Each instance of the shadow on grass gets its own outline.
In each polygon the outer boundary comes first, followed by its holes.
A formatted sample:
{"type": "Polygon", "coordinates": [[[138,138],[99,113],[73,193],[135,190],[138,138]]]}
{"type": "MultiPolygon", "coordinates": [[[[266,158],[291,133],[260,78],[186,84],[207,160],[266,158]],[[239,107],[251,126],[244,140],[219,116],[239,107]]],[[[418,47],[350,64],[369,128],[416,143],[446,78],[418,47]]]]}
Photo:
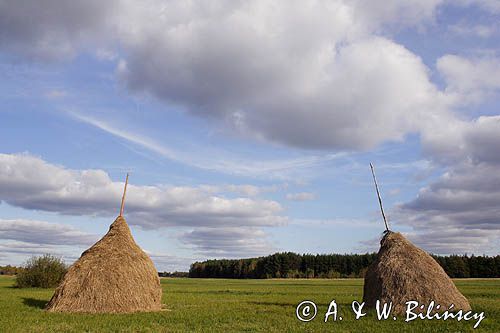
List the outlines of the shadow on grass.
{"type": "Polygon", "coordinates": [[[31,298],[24,298],[23,296],[23,304],[24,304],[31,307],[42,309],[44,309],[47,302],[46,300],[42,300],[31,298]]]}

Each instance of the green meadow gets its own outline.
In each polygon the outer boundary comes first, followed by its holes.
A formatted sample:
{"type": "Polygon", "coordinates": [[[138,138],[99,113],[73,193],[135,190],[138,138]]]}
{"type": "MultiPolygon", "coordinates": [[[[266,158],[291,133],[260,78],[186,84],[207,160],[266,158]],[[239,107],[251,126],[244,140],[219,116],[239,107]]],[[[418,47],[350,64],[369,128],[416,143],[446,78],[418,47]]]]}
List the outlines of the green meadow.
{"type": "Polygon", "coordinates": [[[374,313],[370,313],[365,317],[355,321],[350,305],[353,300],[361,301],[363,285],[362,279],[335,279],[295,280],[289,279],[255,280],[199,279],[162,279],[164,311],[154,313],[87,315],[47,313],[42,309],[53,293],[53,289],[18,289],[13,287],[14,279],[10,277],[0,276],[0,332],[372,332],[500,332],[500,279],[477,279],[455,280],[456,285],[470,301],[475,313],[485,311],[485,318],[476,330],[472,329],[476,320],[458,322],[454,320],[443,321],[415,320],[406,324],[403,317],[396,320],[377,321],[374,313]],[[314,320],[307,322],[300,322],[295,315],[296,306],[303,300],[313,300],[318,308],[318,313],[314,320]],[[334,298],[338,304],[342,320],[323,322],[324,316],[329,304],[334,298]]]}

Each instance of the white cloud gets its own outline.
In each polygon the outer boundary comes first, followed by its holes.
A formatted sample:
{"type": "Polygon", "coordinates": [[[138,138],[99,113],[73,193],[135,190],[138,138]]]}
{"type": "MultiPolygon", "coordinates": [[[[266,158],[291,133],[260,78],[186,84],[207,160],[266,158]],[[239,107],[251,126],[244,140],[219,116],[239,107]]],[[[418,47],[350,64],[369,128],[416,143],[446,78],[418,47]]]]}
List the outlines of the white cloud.
{"type": "Polygon", "coordinates": [[[286,194],[286,198],[287,200],[296,201],[311,201],[316,199],[316,195],[314,193],[306,192],[301,192],[299,193],[290,193],[286,194]]]}
{"type": "Polygon", "coordinates": [[[68,225],[35,220],[17,219],[6,220],[0,218],[0,251],[3,255],[0,261],[4,264],[20,265],[30,256],[37,256],[45,254],[51,254],[62,258],[68,265],[75,261],[84,249],[90,246],[98,240],[100,236],[87,233],[68,225]]]}
{"type": "MultiPolygon", "coordinates": [[[[438,60],[437,69],[446,82],[446,91],[440,91],[429,79],[429,70],[418,56],[391,39],[389,30],[420,24],[432,20],[441,1],[379,1],[279,2],[253,1],[188,2],[124,1],[114,2],[78,1],[68,4],[47,0],[18,5],[16,1],[0,2],[0,49],[6,54],[38,60],[66,59],[87,48],[97,50],[113,39],[117,49],[107,49],[103,56],[118,53],[117,74],[130,91],[149,94],[199,117],[215,119],[249,136],[300,148],[369,149],[387,141],[402,140],[410,133],[419,133],[424,151],[435,161],[449,167],[449,175],[422,192],[420,197],[402,207],[408,219],[418,225],[427,221],[461,231],[495,228],[494,211],[490,198],[496,198],[496,190],[487,189],[479,170],[492,173],[499,164],[498,117],[481,117],[473,121],[460,120],[451,111],[452,107],[481,102],[499,92],[500,62],[494,57],[470,59],[455,55],[445,55],[438,60]],[[448,213],[447,207],[462,208],[455,215],[448,213]],[[472,180],[463,179],[467,175],[475,175],[472,180]],[[466,203],[474,202],[480,209],[466,203]]],[[[71,214],[113,215],[123,184],[112,182],[103,170],[78,171],[65,169],[28,156],[0,155],[4,160],[0,166],[0,199],[21,207],[71,214]],[[49,178],[37,177],[40,172],[55,176],[49,178]]],[[[281,206],[277,202],[245,198],[229,199],[208,193],[200,188],[144,186],[131,186],[132,192],[127,208],[136,224],[152,228],[160,225],[235,226],[252,227],[282,223],[281,206]]],[[[207,168],[242,174],[280,174],[284,170],[321,163],[331,157],[309,156],[287,161],[253,162],[246,159],[223,159],[207,168]]],[[[174,160],[200,167],[206,161],[193,159],[147,138],[86,117],[81,119],[110,133],[174,160]]],[[[496,0],[462,1],[452,2],[463,6],[476,5],[494,14],[500,9],[496,0]]],[[[422,228],[416,231],[421,235],[427,232],[422,228]]],[[[248,196],[256,191],[246,188],[248,196]]],[[[203,239],[194,234],[191,240],[203,239]]]]}
{"type": "Polygon", "coordinates": [[[258,138],[304,148],[321,148],[368,149],[388,140],[401,140],[406,134],[417,131],[426,120],[430,109],[435,115],[440,113],[438,91],[428,78],[427,69],[418,57],[402,46],[386,38],[370,36],[351,39],[342,32],[337,36],[335,31],[352,28],[352,21],[336,28],[335,14],[326,12],[321,15],[318,7],[319,21],[305,43],[300,37],[308,27],[300,18],[303,13],[294,17],[285,16],[286,11],[276,18],[249,11],[241,14],[244,18],[227,13],[212,17],[210,12],[206,17],[189,19],[190,25],[182,22],[177,26],[162,26],[157,29],[173,33],[144,32],[140,41],[130,47],[131,55],[119,72],[121,78],[132,91],[145,91],[168,103],[181,105],[191,113],[203,117],[215,117],[239,131],[258,138]],[[265,25],[273,20],[282,29],[275,31],[265,25]],[[251,24],[264,20],[261,32],[251,24]],[[221,30],[233,32],[221,35],[221,30]],[[296,28],[301,34],[293,34],[296,28]]]}
{"type": "Polygon", "coordinates": [[[422,142],[424,150],[432,159],[446,165],[450,165],[460,163],[464,161],[470,160],[477,163],[484,162],[496,164],[500,162],[500,116],[482,116],[470,122],[458,121],[451,121],[444,125],[437,131],[429,131],[422,138],[422,142]]]}
{"type": "Polygon", "coordinates": [[[419,232],[411,232],[407,234],[408,238],[416,244],[424,248],[429,252],[436,254],[455,254],[498,255],[498,249],[500,245],[500,232],[497,230],[486,230],[466,228],[453,228],[449,226],[442,227],[438,227],[431,226],[432,230],[419,230],[419,232]]]}
{"type": "MultiPolygon", "coordinates": [[[[47,253],[61,257],[69,264],[76,260],[84,249],[89,247],[102,237],[107,229],[103,231],[102,235],[89,234],[71,226],[59,223],[52,223],[43,221],[19,219],[11,220],[6,220],[0,219],[0,249],[2,261],[6,264],[14,264],[19,265],[29,257],[34,255],[39,256],[47,253]]],[[[161,253],[152,252],[145,250],[154,262],[158,270],[163,271],[187,271],[190,264],[196,260],[195,258],[183,257],[161,253]]]]}
{"type": "Polygon", "coordinates": [[[396,207],[392,214],[398,224],[412,227],[414,231],[409,234],[415,241],[429,251],[442,254],[457,253],[496,254],[500,240],[500,208],[498,204],[500,200],[500,178],[497,171],[498,164],[468,161],[452,167],[438,180],[427,187],[423,188],[415,199],[396,207]]]}
{"type": "Polygon", "coordinates": [[[264,231],[256,228],[235,228],[230,227],[221,229],[207,228],[199,228],[181,235],[181,240],[188,244],[192,245],[194,250],[206,256],[222,258],[232,258],[251,257],[271,254],[276,250],[267,239],[264,231]]]}
{"type": "Polygon", "coordinates": [[[414,229],[407,234],[416,244],[431,252],[442,254],[461,253],[496,254],[500,240],[500,211],[498,204],[500,197],[500,181],[497,170],[500,163],[500,116],[481,116],[474,120],[468,121],[454,119],[442,124],[441,128],[426,131],[421,137],[423,150],[432,164],[445,169],[444,174],[437,180],[420,190],[416,198],[405,203],[397,205],[389,214],[396,224],[390,227],[406,226],[414,229]]]}
{"type": "Polygon", "coordinates": [[[104,2],[97,0],[74,1],[68,2],[55,0],[27,1],[6,0],[0,2],[0,45],[0,49],[16,55],[16,62],[19,55],[28,59],[36,60],[51,61],[66,59],[75,56],[86,44],[94,42],[97,36],[101,35],[101,31],[109,29],[108,20],[112,15],[113,8],[116,2],[112,0],[104,2]]]}
{"type": "Polygon", "coordinates": [[[499,92],[500,90],[500,59],[496,58],[491,58],[469,59],[455,55],[446,55],[438,59],[437,64],[437,68],[446,81],[447,85],[446,92],[462,103],[477,102],[481,102],[487,97],[499,92]]]}
{"type": "MultiPolygon", "coordinates": [[[[221,123],[250,136],[297,147],[314,148],[368,149],[388,140],[402,140],[406,134],[419,131],[432,112],[435,117],[441,113],[439,93],[428,77],[428,70],[418,56],[390,39],[381,36],[381,31],[392,31],[394,27],[414,26],[432,19],[441,1],[336,1],[327,2],[259,1],[244,2],[224,1],[210,3],[175,1],[166,2],[150,1],[139,2],[123,1],[102,3],[78,1],[67,7],[56,1],[33,2],[22,10],[12,1],[4,2],[0,24],[6,36],[0,46],[7,52],[48,58],[73,54],[83,47],[103,48],[98,46],[113,40],[124,55],[117,68],[120,77],[131,91],[145,92],[198,116],[219,119],[221,123]],[[36,46],[43,40],[43,48],[36,46]]],[[[106,54],[115,51],[106,49],[106,54]]]]}
{"type": "MultiPolygon", "coordinates": [[[[274,201],[244,198],[227,199],[221,196],[213,195],[214,191],[234,191],[256,195],[259,189],[250,185],[225,185],[218,187],[192,187],[138,186],[131,183],[127,194],[126,215],[128,223],[150,229],[156,229],[168,226],[190,227],[190,231],[182,233],[181,240],[192,247],[197,252],[206,256],[232,257],[257,255],[270,253],[274,248],[265,240],[266,234],[257,226],[278,226],[287,223],[287,218],[281,215],[282,211],[280,204],[274,201]]],[[[0,154],[0,200],[18,207],[75,215],[96,215],[110,217],[116,215],[123,186],[122,182],[113,182],[103,170],[72,170],[48,163],[39,158],[25,154],[21,155],[0,154]]],[[[28,256],[49,253],[62,256],[69,262],[75,260],[78,254],[68,247],[76,244],[88,246],[99,238],[68,226],[40,221],[22,220],[0,220],[0,240],[11,240],[11,242],[0,242],[0,247],[10,259],[19,262],[28,256]]],[[[161,270],[185,270],[192,258],[174,257],[162,254],[151,254],[161,270]]]]}
{"type": "MultiPolygon", "coordinates": [[[[0,199],[14,206],[32,209],[57,212],[62,214],[112,216],[117,214],[123,183],[112,181],[107,173],[101,170],[71,170],[50,164],[38,158],[28,155],[16,155],[0,154],[0,199]]],[[[282,207],[275,201],[245,198],[241,197],[232,199],[212,195],[200,188],[172,186],[137,186],[132,183],[127,194],[127,202],[126,209],[130,224],[139,225],[146,228],[158,228],[169,225],[186,226],[239,226],[280,225],[286,223],[287,219],[281,215],[282,207]]]]}
{"type": "Polygon", "coordinates": [[[500,178],[497,171],[500,164],[500,116],[482,116],[470,122],[462,121],[450,122],[439,131],[429,133],[422,138],[423,150],[432,160],[446,169],[443,175],[428,186],[420,190],[416,198],[396,207],[392,214],[397,224],[409,226],[414,230],[408,233],[409,237],[428,251],[444,254],[455,253],[497,254],[498,245],[500,241],[500,209],[498,205],[500,201],[500,178]]]}
{"type": "Polygon", "coordinates": [[[67,225],[42,221],[18,219],[8,220],[0,219],[0,239],[4,239],[39,244],[62,245],[90,245],[98,240],[98,236],[86,233],[67,225]]]}
{"type": "MultiPolygon", "coordinates": [[[[62,257],[68,253],[56,245],[39,244],[27,242],[15,241],[9,242],[0,242],[0,252],[7,254],[14,255],[18,255],[24,258],[28,256],[35,255],[51,254],[57,256],[62,257]]],[[[20,264],[20,261],[16,262],[20,264]]]]}
{"type": "Polygon", "coordinates": [[[466,162],[445,173],[440,179],[429,186],[421,190],[416,199],[410,203],[405,204],[402,208],[415,211],[425,211],[444,217],[439,213],[448,214],[449,220],[458,223],[462,220],[466,220],[469,216],[468,212],[473,211],[477,211],[476,218],[472,221],[463,221],[479,226],[492,228],[496,226],[500,229],[499,217],[494,215],[498,210],[496,203],[500,198],[500,178],[496,172],[496,166],[483,163],[477,163],[466,162]],[[491,216],[488,219],[485,215],[491,216]]]}

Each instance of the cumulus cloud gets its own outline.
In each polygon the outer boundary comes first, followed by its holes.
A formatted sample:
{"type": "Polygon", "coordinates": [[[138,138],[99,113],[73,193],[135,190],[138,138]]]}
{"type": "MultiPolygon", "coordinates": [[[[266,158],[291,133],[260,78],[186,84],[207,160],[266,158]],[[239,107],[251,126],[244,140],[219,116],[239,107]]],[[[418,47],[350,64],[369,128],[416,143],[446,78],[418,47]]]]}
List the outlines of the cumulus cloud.
{"type": "Polygon", "coordinates": [[[66,59],[72,57],[87,43],[92,43],[99,34],[108,27],[107,22],[113,11],[113,6],[116,2],[112,0],[104,2],[96,0],[74,1],[69,2],[56,0],[31,1],[27,0],[6,0],[0,2],[0,49],[24,57],[28,59],[50,61],[66,59]]]}
{"type": "MultiPolygon", "coordinates": [[[[48,253],[61,257],[69,264],[75,261],[84,249],[89,247],[97,241],[102,235],[89,234],[78,229],[61,223],[52,223],[44,221],[18,219],[10,220],[0,219],[0,251],[6,264],[20,264],[30,256],[37,255],[42,255],[48,253]]],[[[186,271],[191,263],[197,258],[185,257],[181,257],[164,253],[153,252],[145,250],[154,262],[157,268],[161,271],[186,271]]]]}
{"type": "MultiPolygon", "coordinates": [[[[121,53],[117,73],[126,86],[132,91],[147,93],[198,116],[219,119],[221,123],[250,136],[297,147],[316,148],[368,149],[388,140],[401,140],[405,135],[419,130],[429,117],[429,109],[435,115],[440,113],[439,93],[428,77],[428,70],[417,55],[381,34],[397,26],[415,25],[432,19],[441,1],[386,1],[382,4],[373,0],[313,2],[221,1],[213,3],[174,1],[167,2],[149,1],[140,2],[124,1],[111,2],[79,1],[68,4],[47,0],[20,5],[12,0],[3,3],[0,28],[5,32],[0,47],[6,52],[50,58],[74,54],[82,44],[102,44],[112,39],[121,53]]],[[[115,54],[108,46],[105,54],[115,54]]]]}
{"type": "Polygon", "coordinates": [[[500,91],[500,59],[496,58],[489,58],[469,59],[455,55],[446,55],[438,59],[436,66],[438,70],[444,78],[447,84],[446,92],[463,103],[478,102],[482,102],[485,97],[491,96],[500,91]]]}
{"type": "Polygon", "coordinates": [[[500,116],[481,116],[471,122],[461,121],[451,121],[443,125],[439,131],[429,131],[426,135],[422,137],[422,143],[424,151],[430,158],[446,166],[459,163],[470,160],[476,163],[485,162],[495,164],[500,163],[500,116]]]}
{"type": "Polygon", "coordinates": [[[258,256],[270,254],[276,250],[266,238],[265,232],[257,228],[230,228],[213,229],[215,228],[199,228],[189,232],[185,233],[180,237],[182,241],[193,246],[194,250],[207,256],[223,258],[236,258],[258,256]]]}
{"type": "Polygon", "coordinates": [[[97,241],[100,236],[87,233],[70,226],[58,223],[51,223],[43,221],[20,219],[12,219],[10,220],[0,219],[0,252],[4,254],[3,264],[11,264],[18,265],[22,263],[29,257],[35,255],[42,255],[48,253],[62,258],[65,262],[69,264],[76,260],[83,250],[97,241]]]}
{"type": "Polygon", "coordinates": [[[314,193],[306,192],[301,192],[299,193],[289,193],[286,195],[286,199],[288,200],[295,201],[310,201],[316,199],[316,195],[314,193]]]}
{"type": "MultiPolygon", "coordinates": [[[[484,188],[479,170],[492,173],[499,160],[498,117],[481,117],[473,121],[458,119],[449,109],[454,106],[480,102],[499,93],[500,62],[495,58],[468,59],[457,55],[444,55],[435,66],[446,82],[446,91],[440,91],[429,79],[429,70],[418,56],[391,39],[389,30],[432,20],[441,1],[375,1],[277,2],[255,1],[186,2],[126,1],[109,2],[75,1],[68,4],[53,0],[32,2],[4,1],[0,3],[0,50],[6,54],[39,60],[67,59],[90,45],[106,52],[91,52],[99,58],[117,61],[117,76],[130,91],[148,94],[197,116],[213,119],[249,136],[300,148],[369,149],[389,140],[401,140],[410,133],[419,133],[424,151],[434,161],[449,168],[448,175],[425,190],[413,201],[401,206],[401,212],[418,227],[425,220],[457,230],[493,228],[492,215],[494,210],[487,194],[496,196],[495,190],[484,188]],[[452,216],[447,207],[459,207],[463,208],[452,216]],[[466,204],[467,199],[480,205],[480,210],[466,204]],[[463,177],[467,175],[478,176],[468,182],[463,177]]],[[[112,216],[115,212],[122,184],[111,181],[106,173],[100,170],[75,171],[52,165],[34,157],[0,155],[0,199],[16,206],[70,214],[92,214],[112,216]],[[39,172],[55,176],[50,178],[38,177],[39,172]]],[[[127,209],[136,224],[153,229],[162,225],[249,227],[282,224],[281,206],[273,201],[244,198],[228,199],[196,187],[132,186],[127,209]]],[[[114,131],[116,135],[173,158],[180,158],[177,154],[140,137],[114,131]]],[[[462,0],[454,3],[467,6],[473,4],[491,12],[497,12],[498,1],[486,0],[476,1],[462,0]]],[[[204,237],[201,233],[187,238],[195,242],[204,237]]],[[[219,169],[232,169],[233,165],[214,165],[219,169]]],[[[250,172],[254,172],[256,164],[249,164],[250,172]]],[[[301,159],[292,165],[306,163],[301,159]]]]}
{"type": "MultiPolygon", "coordinates": [[[[149,25],[137,24],[144,29],[127,38],[129,55],[118,67],[119,76],[132,91],[147,92],[168,103],[178,105],[195,115],[219,119],[239,131],[255,137],[303,148],[371,148],[387,140],[401,140],[406,134],[418,130],[431,109],[439,115],[439,92],[429,80],[427,70],[420,58],[402,46],[386,38],[370,34],[355,10],[342,2],[329,6],[318,2],[297,10],[293,4],[282,2],[277,5],[252,2],[227,10],[201,5],[192,5],[190,15],[181,15],[175,19],[153,20],[156,24],[149,25]]],[[[153,19],[147,15],[147,22],[153,19]]]]}
{"type": "MultiPolygon", "coordinates": [[[[240,197],[229,199],[213,194],[222,191],[230,191],[257,195],[258,188],[248,185],[225,185],[218,187],[204,186],[196,187],[140,186],[131,184],[128,191],[126,209],[129,223],[149,229],[156,229],[166,226],[196,227],[188,233],[184,233],[181,239],[195,248],[197,252],[210,256],[236,256],[269,253],[272,248],[265,239],[265,233],[256,226],[277,226],[287,223],[287,218],[281,215],[282,207],[275,201],[255,199],[240,197]]],[[[116,214],[123,186],[122,182],[113,182],[107,173],[101,170],[72,170],[49,163],[39,158],[25,154],[18,155],[0,154],[0,200],[17,207],[54,212],[72,215],[94,215],[110,217],[116,214]]],[[[40,254],[48,252],[57,254],[73,260],[76,254],[60,246],[79,244],[89,245],[98,238],[94,235],[90,235],[68,226],[38,221],[16,220],[0,220],[0,239],[12,240],[16,243],[1,244],[6,249],[13,245],[8,252],[14,255],[40,254]],[[32,244],[28,246],[18,245],[27,243],[32,244]]],[[[190,258],[177,258],[171,262],[169,257],[155,255],[162,268],[166,270],[186,268],[190,258]]],[[[274,190],[270,187],[262,190],[274,190]]]]}
{"type": "Polygon", "coordinates": [[[394,214],[398,223],[410,226],[415,230],[408,234],[415,242],[436,253],[460,253],[469,252],[494,254],[500,239],[500,209],[498,205],[500,198],[500,179],[497,171],[500,164],[500,116],[482,116],[473,121],[457,123],[453,131],[445,131],[426,138],[423,142],[427,154],[436,162],[446,167],[447,171],[437,180],[421,190],[415,199],[396,207],[394,214]]]}
{"type": "Polygon", "coordinates": [[[39,244],[62,245],[90,245],[98,239],[98,236],[86,233],[73,227],[67,225],[56,223],[51,223],[43,221],[16,219],[10,220],[0,219],[0,239],[4,239],[39,244]]]}
{"type": "Polygon", "coordinates": [[[411,232],[407,234],[408,238],[412,241],[428,251],[435,254],[455,254],[498,255],[498,249],[500,245],[500,232],[496,231],[476,229],[468,229],[458,228],[454,229],[447,227],[427,231],[423,230],[419,230],[419,232],[411,232]]]}
{"type": "MultiPolygon", "coordinates": [[[[18,155],[0,154],[0,200],[17,207],[55,212],[72,215],[88,215],[111,216],[116,215],[123,186],[122,182],[113,182],[107,173],[101,170],[72,170],[50,164],[39,158],[28,155],[18,155]]],[[[282,208],[278,202],[267,200],[251,199],[242,197],[231,199],[212,195],[201,188],[166,186],[142,186],[130,185],[128,193],[126,210],[130,223],[147,228],[158,228],[169,225],[186,226],[268,226],[286,224],[286,218],[281,216],[282,208]]]]}
{"type": "Polygon", "coordinates": [[[432,216],[442,223],[449,223],[466,224],[471,227],[477,227],[487,229],[500,229],[498,200],[500,200],[500,178],[495,171],[498,167],[483,163],[477,164],[465,163],[459,167],[454,168],[428,187],[421,190],[416,199],[401,206],[402,209],[413,212],[414,220],[410,224],[418,227],[418,220],[425,224],[432,223],[432,216]]]}
{"type": "MultiPolygon", "coordinates": [[[[6,254],[15,255],[25,259],[28,256],[37,255],[41,255],[49,253],[56,256],[68,258],[67,257],[68,252],[61,248],[55,245],[42,245],[34,243],[15,241],[9,242],[0,242],[0,252],[6,254]]],[[[72,260],[77,258],[70,255],[72,260]]],[[[72,254],[75,255],[75,253],[72,254]]]]}
{"type": "Polygon", "coordinates": [[[472,121],[450,121],[438,131],[429,133],[421,138],[424,152],[433,163],[445,169],[441,177],[426,187],[422,188],[414,199],[396,206],[391,215],[398,224],[409,226],[414,230],[407,235],[419,245],[429,251],[440,254],[460,253],[497,254],[500,241],[500,181],[498,170],[500,163],[500,116],[481,116],[472,121]]]}

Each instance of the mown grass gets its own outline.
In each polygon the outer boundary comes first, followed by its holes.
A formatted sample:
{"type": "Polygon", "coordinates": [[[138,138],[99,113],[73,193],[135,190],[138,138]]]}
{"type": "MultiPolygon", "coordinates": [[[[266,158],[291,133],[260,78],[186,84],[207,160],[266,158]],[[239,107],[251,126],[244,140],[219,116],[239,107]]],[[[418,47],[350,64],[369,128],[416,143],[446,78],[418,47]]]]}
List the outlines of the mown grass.
{"type": "Polygon", "coordinates": [[[359,279],[339,280],[234,280],[212,279],[162,279],[163,301],[168,310],[156,313],[87,315],[47,313],[42,309],[53,293],[53,289],[21,289],[13,288],[13,279],[9,277],[0,277],[0,332],[391,332],[500,332],[500,280],[456,280],[457,287],[471,300],[474,311],[479,312],[484,311],[486,317],[477,329],[473,329],[474,321],[465,322],[416,320],[405,324],[403,317],[397,320],[377,321],[373,313],[356,321],[349,306],[353,300],[361,301],[363,280],[359,279]],[[305,299],[316,302],[318,309],[318,315],[313,321],[305,323],[299,321],[295,316],[295,306],[305,299]],[[343,321],[322,322],[329,303],[333,298],[339,305],[343,321]]]}

